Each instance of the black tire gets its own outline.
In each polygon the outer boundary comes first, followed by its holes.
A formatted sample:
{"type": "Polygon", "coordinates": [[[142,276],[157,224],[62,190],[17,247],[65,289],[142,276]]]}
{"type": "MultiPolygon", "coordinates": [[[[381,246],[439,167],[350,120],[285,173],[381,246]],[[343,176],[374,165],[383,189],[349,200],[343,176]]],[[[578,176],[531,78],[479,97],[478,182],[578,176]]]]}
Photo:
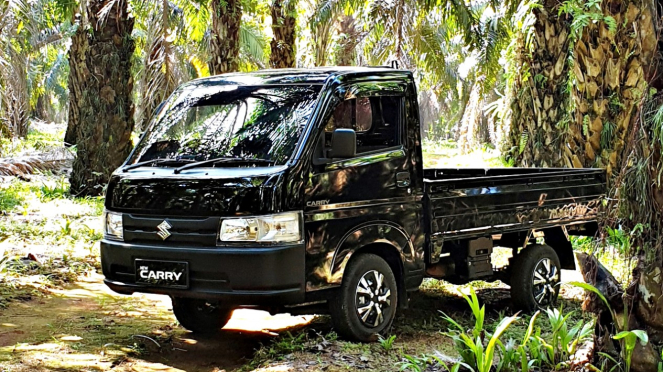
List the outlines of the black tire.
{"type": "Polygon", "coordinates": [[[385,335],[391,327],[395,316],[398,303],[397,283],[393,272],[385,260],[375,254],[361,254],[352,258],[345,271],[342,284],[339,290],[338,297],[329,301],[331,317],[335,329],[341,337],[354,341],[366,342],[378,340],[378,335],[385,335]],[[381,284],[378,280],[382,277],[381,284]]]}
{"type": "Polygon", "coordinates": [[[531,312],[540,309],[545,309],[554,306],[557,300],[559,294],[561,279],[561,267],[559,258],[554,249],[546,245],[531,245],[521,251],[514,259],[511,270],[511,296],[516,309],[531,312]]]}
{"type": "Polygon", "coordinates": [[[173,312],[179,323],[185,328],[195,333],[204,334],[213,334],[219,332],[227,323],[231,317],[233,309],[222,307],[217,303],[199,299],[182,298],[172,297],[173,312]]]}

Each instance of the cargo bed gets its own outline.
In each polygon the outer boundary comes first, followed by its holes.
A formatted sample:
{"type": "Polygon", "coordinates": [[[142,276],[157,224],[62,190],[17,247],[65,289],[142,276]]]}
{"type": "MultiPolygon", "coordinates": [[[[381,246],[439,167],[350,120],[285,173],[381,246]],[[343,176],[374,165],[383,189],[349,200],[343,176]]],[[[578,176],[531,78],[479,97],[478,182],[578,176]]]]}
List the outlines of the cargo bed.
{"type": "Polygon", "coordinates": [[[606,191],[606,172],[600,169],[518,168],[494,168],[490,169],[425,169],[424,174],[425,195],[431,240],[444,239],[463,239],[533,229],[540,229],[595,221],[598,216],[600,202],[606,191]]]}

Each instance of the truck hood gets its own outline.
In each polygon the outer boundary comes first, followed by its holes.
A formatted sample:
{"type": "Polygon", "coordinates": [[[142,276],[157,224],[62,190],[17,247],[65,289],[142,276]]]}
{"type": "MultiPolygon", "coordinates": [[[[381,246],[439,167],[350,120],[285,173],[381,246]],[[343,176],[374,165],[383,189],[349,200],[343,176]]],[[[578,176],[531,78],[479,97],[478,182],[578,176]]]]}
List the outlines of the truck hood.
{"type": "Polygon", "coordinates": [[[106,196],[106,207],[110,210],[129,213],[168,216],[180,215],[189,216],[233,216],[263,214],[281,210],[280,186],[283,172],[287,169],[286,165],[277,167],[221,168],[199,168],[187,170],[180,174],[173,174],[173,168],[143,167],[124,173],[120,171],[114,173],[109,183],[106,196]]]}

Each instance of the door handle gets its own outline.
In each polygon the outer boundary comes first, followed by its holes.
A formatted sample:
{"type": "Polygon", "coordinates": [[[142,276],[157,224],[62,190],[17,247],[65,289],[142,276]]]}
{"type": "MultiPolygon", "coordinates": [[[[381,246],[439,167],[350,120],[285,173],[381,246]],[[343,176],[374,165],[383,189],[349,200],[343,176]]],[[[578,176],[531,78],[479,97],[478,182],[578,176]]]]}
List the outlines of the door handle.
{"type": "Polygon", "coordinates": [[[396,186],[399,187],[406,187],[410,186],[410,173],[408,172],[400,172],[396,173],[396,186]]]}

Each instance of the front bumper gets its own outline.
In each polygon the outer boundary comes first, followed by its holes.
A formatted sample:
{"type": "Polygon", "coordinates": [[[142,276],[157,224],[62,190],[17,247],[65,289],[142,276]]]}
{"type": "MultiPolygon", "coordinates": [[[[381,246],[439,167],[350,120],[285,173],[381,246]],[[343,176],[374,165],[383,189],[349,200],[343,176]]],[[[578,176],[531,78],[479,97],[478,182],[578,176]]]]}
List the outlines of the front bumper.
{"type": "Polygon", "coordinates": [[[216,299],[231,305],[284,305],[302,303],[305,297],[305,249],[303,244],[254,248],[246,247],[215,247],[211,248],[191,247],[177,247],[142,245],[105,240],[101,241],[101,263],[106,285],[118,293],[127,294],[138,292],[162,294],[179,297],[216,299]],[[134,259],[145,259],[171,261],[184,261],[189,263],[189,289],[180,289],[161,287],[155,287],[136,282],[134,263],[134,259]]]}

